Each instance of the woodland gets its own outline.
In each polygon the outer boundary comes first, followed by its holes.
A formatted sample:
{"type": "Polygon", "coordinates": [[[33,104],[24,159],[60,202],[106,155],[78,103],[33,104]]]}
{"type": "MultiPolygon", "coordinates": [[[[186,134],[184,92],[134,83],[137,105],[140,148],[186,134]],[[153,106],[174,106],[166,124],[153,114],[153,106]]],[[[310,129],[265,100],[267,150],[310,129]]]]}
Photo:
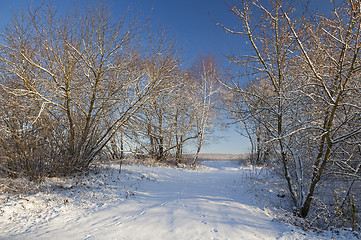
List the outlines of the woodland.
{"type": "Polygon", "coordinates": [[[236,52],[227,56],[230,66],[221,66],[213,56],[201,56],[190,66],[184,65],[180,49],[165,28],[154,29],[137,14],[128,14],[118,19],[111,15],[106,2],[100,1],[61,14],[48,3],[13,14],[10,22],[2,28],[0,42],[0,177],[12,179],[25,177],[38,182],[47,177],[69,176],[80,171],[86,171],[93,164],[105,159],[122,160],[131,157],[142,161],[150,158],[157,162],[195,166],[203,145],[217,125],[235,124],[241,134],[249,138],[251,145],[249,163],[255,166],[273,169],[285,184],[285,196],[292,204],[291,212],[297,217],[308,219],[320,228],[326,229],[331,226],[346,227],[359,231],[361,194],[360,190],[361,146],[361,4],[361,0],[330,1],[330,11],[321,13],[308,10],[302,11],[281,0],[259,1],[244,1],[228,5],[237,23],[234,27],[218,21],[216,25],[250,47],[250,51],[244,54],[236,52]]]}

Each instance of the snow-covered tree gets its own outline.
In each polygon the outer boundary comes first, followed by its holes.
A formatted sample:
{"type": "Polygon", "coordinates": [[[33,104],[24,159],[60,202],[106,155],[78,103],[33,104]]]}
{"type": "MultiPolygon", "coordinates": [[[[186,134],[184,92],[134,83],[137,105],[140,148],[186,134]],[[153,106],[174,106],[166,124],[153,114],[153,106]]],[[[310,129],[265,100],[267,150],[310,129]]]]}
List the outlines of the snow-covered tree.
{"type": "Polygon", "coordinates": [[[266,133],[265,144],[271,144],[272,155],[276,156],[276,163],[281,166],[288,191],[300,217],[307,217],[321,179],[334,168],[333,164],[338,166],[338,171],[356,176],[359,172],[358,151],[361,130],[360,111],[360,62],[359,52],[361,44],[360,40],[361,18],[361,1],[338,2],[332,13],[325,16],[319,15],[308,18],[298,15],[283,1],[276,0],[262,4],[258,1],[242,1],[240,6],[233,6],[232,11],[242,23],[240,29],[222,25],[226,32],[244,36],[246,41],[250,44],[253,54],[238,56],[230,56],[230,60],[247,68],[254,79],[250,87],[245,88],[236,85],[232,88],[241,97],[235,98],[241,101],[238,105],[243,107],[241,113],[247,115],[237,115],[242,121],[250,119],[258,124],[244,124],[252,134],[257,134],[253,128],[259,124],[266,133]]]}
{"type": "MultiPolygon", "coordinates": [[[[9,123],[6,119],[18,118],[9,111],[3,117],[6,128],[18,133],[26,133],[34,136],[35,132],[47,130],[43,135],[36,135],[34,142],[44,141],[45,146],[37,145],[37,151],[43,160],[36,168],[46,168],[46,174],[65,174],[81,168],[85,168],[100,154],[110,141],[136,112],[161,90],[162,79],[155,79],[147,77],[138,37],[143,25],[139,24],[138,17],[115,20],[111,15],[108,7],[104,2],[94,3],[87,8],[76,8],[63,16],[50,5],[44,4],[34,10],[30,9],[14,15],[2,34],[2,43],[0,47],[0,58],[2,65],[2,91],[16,101],[25,100],[24,106],[29,111],[20,124],[9,123]]],[[[1,151],[2,159],[7,159],[1,168],[8,172],[22,172],[23,165],[34,160],[32,156],[35,150],[28,145],[22,147],[15,144],[8,144],[5,138],[3,148],[10,147],[11,151],[1,151]],[[6,168],[7,163],[12,164],[12,169],[6,168]]],[[[10,102],[7,106],[15,105],[10,102]]],[[[21,134],[22,139],[27,137],[21,134]]]]}

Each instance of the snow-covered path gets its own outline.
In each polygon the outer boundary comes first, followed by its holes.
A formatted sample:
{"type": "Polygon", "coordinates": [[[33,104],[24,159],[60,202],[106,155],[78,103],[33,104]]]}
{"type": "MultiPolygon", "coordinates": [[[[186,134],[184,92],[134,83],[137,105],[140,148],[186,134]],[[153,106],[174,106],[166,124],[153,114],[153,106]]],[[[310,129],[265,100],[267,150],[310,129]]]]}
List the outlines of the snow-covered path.
{"type": "MultiPolygon", "coordinates": [[[[252,205],[252,201],[246,193],[237,191],[242,182],[242,176],[236,171],[224,170],[224,174],[220,174],[223,170],[202,172],[198,172],[170,169],[159,171],[152,169],[158,181],[147,183],[139,189],[134,198],[120,205],[112,207],[96,213],[85,221],[70,225],[68,238],[75,235],[97,239],[252,239],[262,239],[279,236],[280,231],[265,212],[252,205]],[[238,200],[242,200],[241,204],[238,200]]],[[[63,228],[58,233],[63,232],[63,228]]]]}
{"type": "Polygon", "coordinates": [[[279,222],[272,221],[272,217],[264,210],[259,208],[253,192],[248,187],[249,180],[245,169],[229,162],[209,162],[208,165],[212,168],[202,171],[192,171],[168,168],[159,168],[139,166],[124,166],[125,171],[146,173],[154,179],[142,182],[137,188],[134,196],[130,195],[125,201],[114,202],[96,211],[90,210],[74,216],[61,215],[35,227],[31,227],[29,231],[12,236],[12,239],[324,239],[312,233],[306,233],[292,226],[287,226],[279,222]]]}

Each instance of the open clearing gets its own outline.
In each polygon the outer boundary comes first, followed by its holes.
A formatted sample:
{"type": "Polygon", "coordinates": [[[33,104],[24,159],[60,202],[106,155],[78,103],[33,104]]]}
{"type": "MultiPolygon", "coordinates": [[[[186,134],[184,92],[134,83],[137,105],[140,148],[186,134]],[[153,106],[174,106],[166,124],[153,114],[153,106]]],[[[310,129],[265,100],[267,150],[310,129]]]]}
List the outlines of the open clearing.
{"type": "MultiPolygon", "coordinates": [[[[47,185],[47,190],[32,195],[22,196],[3,197],[1,208],[0,225],[0,239],[138,239],[332,239],[358,239],[350,232],[341,232],[337,234],[326,232],[319,234],[312,232],[306,232],[297,227],[274,220],[276,215],[271,211],[273,202],[281,201],[274,192],[255,184],[250,176],[251,168],[244,166],[238,166],[236,161],[214,161],[203,163],[207,166],[196,170],[190,170],[132,165],[124,165],[120,174],[118,165],[109,165],[98,169],[97,173],[92,173],[72,179],[53,179],[51,184],[47,185]]],[[[265,173],[263,177],[271,177],[265,173]]]]}

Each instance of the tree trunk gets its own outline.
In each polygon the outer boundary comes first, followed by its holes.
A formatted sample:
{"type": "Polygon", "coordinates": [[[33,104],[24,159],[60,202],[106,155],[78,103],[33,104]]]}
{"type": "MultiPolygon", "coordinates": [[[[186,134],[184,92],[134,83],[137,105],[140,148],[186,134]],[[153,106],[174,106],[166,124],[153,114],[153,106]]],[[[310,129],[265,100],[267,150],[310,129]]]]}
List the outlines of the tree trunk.
{"type": "Polygon", "coordinates": [[[182,143],[178,143],[176,150],[176,162],[177,164],[181,163],[182,159],[182,151],[183,153],[182,148],[183,148],[182,143]]]}
{"type": "Polygon", "coordinates": [[[200,139],[196,153],[191,166],[194,167],[195,167],[197,161],[199,156],[200,150],[201,150],[204,137],[204,135],[205,134],[201,133],[200,139]]]}
{"type": "Polygon", "coordinates": [[[121,132],[120,141],[120,148],[121,152],[120,153],[120,159],[124,159],[124,143],[123,136],[123,132],[121,132]]]}

